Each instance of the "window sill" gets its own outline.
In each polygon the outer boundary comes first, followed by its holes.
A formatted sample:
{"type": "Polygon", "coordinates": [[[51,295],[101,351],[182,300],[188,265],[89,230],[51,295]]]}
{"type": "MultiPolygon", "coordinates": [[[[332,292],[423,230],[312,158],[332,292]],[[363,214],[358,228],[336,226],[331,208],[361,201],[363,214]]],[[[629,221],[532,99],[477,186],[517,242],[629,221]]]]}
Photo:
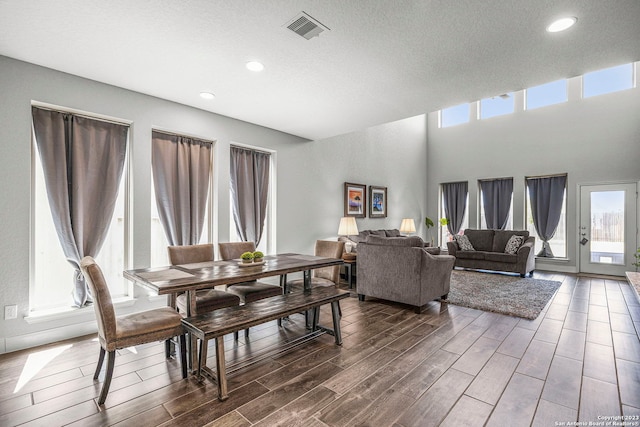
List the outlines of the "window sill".
{"type": "MultiPolygon", "coordinates": [[[[35,311],[24,317],[24,320],[29,324],[38,324],[63,319],[75,318],[94,313],[94,308],[91,306],[81,308],[67,307],[55,309],[43,310],[35,311]]],[[[113,302],[114,307],[129,307],[135,305],[135,298],[123,297],[122,298],[114,299],[113,302]]]]}

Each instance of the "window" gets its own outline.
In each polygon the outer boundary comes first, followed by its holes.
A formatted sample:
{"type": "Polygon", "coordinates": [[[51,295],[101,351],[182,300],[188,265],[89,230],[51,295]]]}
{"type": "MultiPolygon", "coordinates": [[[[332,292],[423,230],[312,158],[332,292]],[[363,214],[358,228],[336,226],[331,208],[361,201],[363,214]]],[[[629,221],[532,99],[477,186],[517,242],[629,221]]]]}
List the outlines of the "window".
{"type": "Polygon", "coordinates": [[[167,248],[172,240],[176,245],[187,244],[200,244],[210,242],[209,224],[212,206],[213,172],[213,141],[154,130],[152,134],[152,171],[153,175],[151,193],[151,253],[150,260],[152,266],[163,266],[169,264],[167,248]],[[167,228],[163,225],[157,202],[156,185],[162,185],[164,193],[159,198],[165,202],[161,207],[167,228]],[[200,226],[198,221],[202,220],[199,238],[195,237],[200,226]],[[180,211],[174,208],[179,205],[180,211]],[[167,233],[173,236],[170,240],[167,233]],[[204,213],[199,209],[204,207],[204,213]]]}
{"type": "Polygon", "coordinates": [[[230,171],[230,241],[252,241],[259,235],[257,249],[268,254],[276,252],[275,229],[275,221],[276,215],[275,202],[276,152],[255,147],[232,145],[230,149],[231,166],[230,171]],[[236,191],[238,195],[252,193],[251,201],[263,200],[264,207],[247,206],[249,199],[235,196],[236,191]],[[242,225],[237,227],[236,220],[242,221],[242,225]],[[245,233],[244,237],[239,233],[238,228],[245,233]]]}
{"type": "MultiPolygon", "coordinates": [[[[32,240],[32,272],[30,284],[30,311],[38,311],[64,309],[75,305],[72,296],[74,276],[74,268],[67,260],[57,234],[49,203],[42,164],[34,134],[33,139],[32,164],[33,188],[33,216],[34,232],[32,240]]],[[[122,272],[127,268],[126,257],[128,245],[125,225],[128,220],[127,189],[128,162],[125,158],[123,172],[120,181],[113,215],[109,224],[105,239],[99,252],[95,257],[103,272],[113,299],[128,295],[129,283],[124,278],[122,272]]]]}
{"type": "Polygon", "coordinates": [[[514,113],[514,100],[513,93],[509,93],[494,97],[482,99],[480,103],[479,119],[486,119],[497,116],[514,113]]]}
{"type": "Polygon", "coordinates": [[[455,126],[460,124],[469,122],[470,112],[470,104],[469,103],[447,108],[440,111],[440,128],[455,126]]]}
{"type": "MultiPolygon", "coordinates": [[[[439,222],[437,222],[436,225],[440,230],[440,246],[445,249],[447,248],[447,242],[452,241],[453,237],[448,230],[448,226],[440,226],[439,222]]],[[[464,234],[464,230],[469,227],[469,213],[468,196],[467,192],[465,203],[465,212],[463,218],[462,225],[458,233],[460,235],[464,234]]],[[[444,194],[443,193],[440,202],[440,218],[444,218],[446,217],[444,208],[445,204],[444,194]]]]}
{"type": "Polygon", "coordinates": [[[633,87],[633,64],[630,63],[585,74],[583,77],[583,97],[586,98],[603,94],[629,89],[633,87]]]}
{"type": "Polygon", "coordinates": [[[513,178],[502,178],[498,179],[479,180],[480,196],[480,229],[494,229],[513,230],[513,200],[512,196],[513,190],[513,178]]]}
{"type": "MultiPolygon", "coordinates": [[[[167,248],[169,244],[161,222],[159,216],[158,212],[154,185],[152,179],[151,198],[151,234],[150,238],[151,248],[151,254],[150,258],[151,266],[165,266],[170,265],[167,248]]],[[[210,212],[212,204],[208,202],[204,220],[204,225],[199,243],[203,244],[211,241],[209,231],[210,212]]],[[[210,185],[212,185],[213,174],[210,181],[210,185]]]]}
{"type": "Polygon", "coordinates": [[[546,106],[565,102],[568,100],[567,93],[567,81],[563,79],[530,88],[525,90],[526,102],[526,109],[530,110],[546,106]]]}
{"type": "MultiPolygon", "coordinates": [[[[552,239],[549,240],[550,247],[555,258],[567,258],[566,217],[566,200],[567,194],[565,190],[563,199],[561,212],[559,222],[555,233],[552,239]]],[[[538,235],[535,228],[531,211],[531,204],[529,192],[527,189],[526,206],[526,225],[530,235],[536,238],[535,246],[534,250],[537,255],[542,249],[543,242],[538,235]]]]}

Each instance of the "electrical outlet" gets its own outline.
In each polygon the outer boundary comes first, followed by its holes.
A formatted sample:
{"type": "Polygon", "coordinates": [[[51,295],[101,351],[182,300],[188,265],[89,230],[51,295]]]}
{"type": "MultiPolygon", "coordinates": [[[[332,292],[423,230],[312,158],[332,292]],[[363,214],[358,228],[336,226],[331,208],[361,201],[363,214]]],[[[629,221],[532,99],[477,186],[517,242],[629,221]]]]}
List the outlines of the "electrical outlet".
{"type": "Polygon", "coordinates": [[[4,318],[5,320],[16,319],[17,317],[17,305],[8,305],[10,306],[5,306],[5,314],[4,318]]]}

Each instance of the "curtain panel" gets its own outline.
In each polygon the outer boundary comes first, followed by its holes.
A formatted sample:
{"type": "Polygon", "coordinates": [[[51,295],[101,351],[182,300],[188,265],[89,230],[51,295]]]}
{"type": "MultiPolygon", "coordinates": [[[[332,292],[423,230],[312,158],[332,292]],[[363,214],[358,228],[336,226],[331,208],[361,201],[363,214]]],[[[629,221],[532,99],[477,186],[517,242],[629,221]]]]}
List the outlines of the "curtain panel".
{"type": "Polygon", "coordinates": [[[81,307],[93,301],[79,265],[80,261],[84,256],[97,256],[104,242],[114,210],[126,157],[128,126],[62,112],[32,107],[32,111],[35,139],[43,169],[45,184],[54,224],[65,256],[74,269],[72,297],[76,306],[81,307]]]}
{"type": "Polygon", "coordinates": [[[266,209],[269,187],[270,154],[268,153],[234,146],[230,147],[230,186],[233,209],[233,215],[237,233],[242,241],[252,241],[258,246],[263,233],[266,216],[266,209]]]}
{"type": "Polygon", "coordinates": [[[448,224],[447,227],[450,234],[453,235],[457,234],[461,229],[467,206],[468,182],[441,183],[443,195],[444,209],[445,216],[448,220],[448,224]]]}
{"type": "Polygon", "coordinates": [[[189,137],[153,131],[152,136],[152,169],[158,214],[170,246],[198,244],[202,233],[207,206],[212,160],[212,142],[189,137]]]}
{"type": "Polygon", "coordinates": [[[480,185],[482,193],[482,198],[485,216],[485,221],[488,229],[498,229],[503,230],[506,226],[508,219],[511,204],[513,189],[513,178],[502,178],[504,179],[484,180],[480,181],[480,185]]]}
{"type": "Polygon", "coordinates": [[[543,243],[541,251],[536,255],[540,257],[554,257],[549,242],[555,234],[559,223],[567,180],[567,175],[532,178],[527,178],[526,181],[531,204],[531,210],[535,229],[543,243]]]}

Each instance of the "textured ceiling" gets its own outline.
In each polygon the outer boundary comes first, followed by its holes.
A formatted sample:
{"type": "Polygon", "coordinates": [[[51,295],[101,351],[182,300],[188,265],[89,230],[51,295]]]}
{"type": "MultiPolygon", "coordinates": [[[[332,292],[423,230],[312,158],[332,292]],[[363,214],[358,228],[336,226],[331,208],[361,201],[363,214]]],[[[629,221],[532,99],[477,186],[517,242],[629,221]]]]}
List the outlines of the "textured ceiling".
{"type": "Polygon", "coordinates": [[[559,79],[611,66],[640,60],[640,0],[421,0],[269,0],[0,0],[0,54],[294,134],[311,139],[320,139],[559,79]],[[331,29],[308,41],[283,26],[302,10],[331,29]],[[566,15],[578,16],[578,24],[565,33],[548,34],[544,29],[554,18],[566,15]],[[258,74],[245,70],[245,61],[259,59],[267,68],[258,74]],[[202,91],[212,91],[217,99],[206,102],[197,95],[202,91]]]}

